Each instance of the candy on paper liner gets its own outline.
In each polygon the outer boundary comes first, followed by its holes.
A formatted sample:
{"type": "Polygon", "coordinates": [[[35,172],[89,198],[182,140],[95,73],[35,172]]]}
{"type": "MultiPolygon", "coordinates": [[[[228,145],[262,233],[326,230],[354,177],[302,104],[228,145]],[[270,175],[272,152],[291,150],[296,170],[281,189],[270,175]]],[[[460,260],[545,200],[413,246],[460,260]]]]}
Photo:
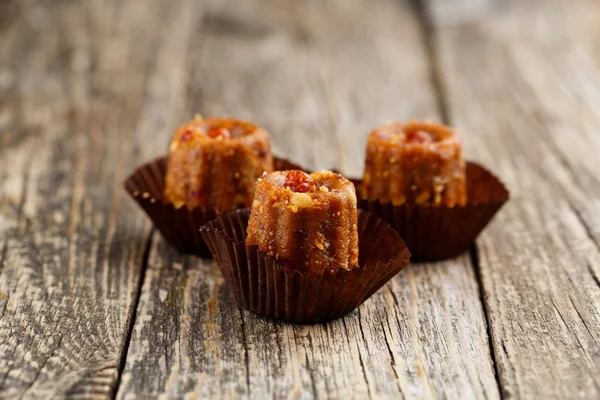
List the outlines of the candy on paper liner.
{"type": "MultiPolygon", "coordinates": [[[[168,243],[183,253],[196,255],[207,258],[211,257],[210,251],[198,231],[200,227],[216,217],[221,213],[215,209],[206,209],[199,207],[191,209],[187,207],[175,208],[172,204],[163,202],[168,157],[160,157],[139,167],[127,179],[124,184],[126,190],[151,219],[154,225],[161,233],[168,243]]],[[[274,162],[274,170],[303,169],[287,160],[275,157],[274,162]]]]}
{"type": "MultiPolygon", "coordinates": [[[[390,203],[382,204],[378,200],[359,199],[358,207],[369,212],[390,224],[400,235],[406,243],[412,254],[412,261],[437,261],[456,257],[466,251],[499,210],[509,199],[509,192],[502,182],[490,172],[483,167],[475,163],[467,162],[466,176],[467,182],[467,204],[463,206],[455,206],[407,205],[395,206],[390,203]]],[[[352,180],[360,194],[361,180],[352,180]]]]}
{"type": "Polygon", "coordinates": [[[259,250],[257,246],[245,245],[246,231],[250,214],[250,209],[240,209],[220,216],[201,228],[200,232],[208,245],[237,303],[242,307],[264,317],[301,324],[323,323],[343,316],[354,310],[409,264],[410,253],[398,233],[382,220],[360,209],[358,213],[359,253],[359,266],[349,271],[341,268],[336,271],[326,270],[320,274],[313,271],[301,275],[293,266],[294,261],[303,264],[303,260],[281,262],[259,250]]]}

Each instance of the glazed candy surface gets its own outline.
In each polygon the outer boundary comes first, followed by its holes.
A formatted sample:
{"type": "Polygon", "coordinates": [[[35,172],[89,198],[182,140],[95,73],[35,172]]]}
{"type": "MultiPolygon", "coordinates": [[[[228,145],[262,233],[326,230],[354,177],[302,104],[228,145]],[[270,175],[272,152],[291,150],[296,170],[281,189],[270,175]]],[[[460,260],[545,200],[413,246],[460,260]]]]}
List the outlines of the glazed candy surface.
{"type": "Polygon", "coordinates": [[[304,273],[310,270],[320,273],[327,269],[334,271],[340,268],[349,270],[358,266],[358,242],[356,196],[354,185],[349,181],[340,175],[329,171],[321,171],[310,175],[300,171],[279,171],[264,175],[257,183],[254,201],[247,231],[246,245],[256,245],[270,256],[278,260],[284,266],[304,273]]]}
{"type": "Polygon", "coordinates": [[[414,121],[406,124],[389,124],[375,130],[370,134],[367,146],[365,170],[362,185],[362,196],[369,199],[375,199],[398,206],[405,204],[444,206],[465,205],[467,200],[465,165],[462,153],[462,144],[458,133],[447,127],[427,122],[418,122],[414,121]]]}
{"type": "Polygon", "coordinates": [[[256,181],[264,171],[271,172],[273,168],[273,158],[270,138],[267,132],[253,124],[238,120],[219,118],[211,118],[203,119],[198,117],[192,121],[178,129],[175,134],[170,147],[165,189],[165,199],[177,208],[184,206],[191,208],[199,207],[216,209],[222,212],[251,205],[256,181]]]}

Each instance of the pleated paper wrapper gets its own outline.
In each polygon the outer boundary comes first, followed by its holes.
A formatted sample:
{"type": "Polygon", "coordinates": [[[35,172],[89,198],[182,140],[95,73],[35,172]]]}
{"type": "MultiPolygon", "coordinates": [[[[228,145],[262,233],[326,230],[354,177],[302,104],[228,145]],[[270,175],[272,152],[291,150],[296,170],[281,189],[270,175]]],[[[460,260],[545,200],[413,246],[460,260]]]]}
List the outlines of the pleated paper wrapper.
{"type": "MultiPolygon", "coordinates": [[[[395,206],[390,203],[383,204],[376,200],[360,199],[358,203],[359,208],[367,211],[389,223],[400,235],[406,243],[412,254],[412,261],[434,261],[447,259],[459,256],[468,249],[499,210],[509,199],[509,192],[501,181],[485,168],[475,163],[467,162],[467,188],[468,192],[466,205],[453,207],[424,205],[409,205],[395,206]]],[[[352,180],[360,194],[361,180],[352,180]]]]}
{"type": "MultiPolygon", "coordinates": [[[[246,246],[245,241],[250,212],[248,208],[221,215],[200,229],[202,235],[220,268],[235,299],[240,306],[261,316],[277,320],[303,324],[322,323],[344,316],[359,306],[399,272],[409,264],[410,252],[396,231],[383,221],[367,212],[359,210],[358,216],[359,248],[359,267],[351,270],[340,269],[334,272],[327,269],[322,273],[311,272],[302,274],[290,267],[289,259],[285,267],[255,246],[246,246]]],[[[305,260],[292,260],[292,265],[295,261],[301,266],[305,260]]]]}

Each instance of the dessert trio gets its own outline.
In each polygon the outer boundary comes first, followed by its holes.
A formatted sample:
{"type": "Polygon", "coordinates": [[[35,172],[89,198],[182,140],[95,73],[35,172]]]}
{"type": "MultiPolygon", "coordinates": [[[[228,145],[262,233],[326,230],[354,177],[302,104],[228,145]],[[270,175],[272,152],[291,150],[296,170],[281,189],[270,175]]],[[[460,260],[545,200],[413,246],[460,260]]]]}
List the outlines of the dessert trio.
{"type": "Polygon", "coordinates": [[[265,317],[303,323],[321,322],[344,315],[359,305],[409,263],[410,249],[420,259],[441,259],[456,255],[465,250],[508,198],[508,192],[499,180],[484,169],[475,179],[468,171],[474,170],[463,158],[461,138],[457,132],[448,127],[427,122],[393,123],[373,130],[368,137],[363,180],[354,183],[332,170],[309,173],[285,161],[274,158],[269,132],[254,124],[241,120],[198,117],[176,130],[171,143],[166,170],[158,160],[139,168],[126,182],[126,189],[144,209],[168,241],[179,249],[204,256],[208,252],[189,250],[207,246],[223,272],[226,281],[239,304],[265,317]],[[408,242],[408,249],[400,235],[408,242]]]}

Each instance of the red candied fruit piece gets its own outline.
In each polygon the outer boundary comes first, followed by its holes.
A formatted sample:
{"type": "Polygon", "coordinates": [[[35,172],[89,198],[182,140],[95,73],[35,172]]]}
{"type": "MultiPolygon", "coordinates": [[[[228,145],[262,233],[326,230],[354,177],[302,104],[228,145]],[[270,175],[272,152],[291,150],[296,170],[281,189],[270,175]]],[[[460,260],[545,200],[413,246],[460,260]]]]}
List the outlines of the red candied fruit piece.
{"type": "Polygon", "coordinates": [[[183,142],[184,142],[190,139],[191,135],[193,131],[191,129],[187,129],[182,135],[180,138],[180,141],[183,142]]]}
{"type": "Polygon", "coordinates": [[[294,192],[301,193],[305,193],[315,189],[315,185],[311,176],[301,171],[297,170],[294,170],[287,173],[285,182],[283,187],[288,187],[294,192]]]}
{"type": "Polygon", "coordinates": [[[418,130],[414,131],[412,131],[407,133],[406,138],[406,142],[410,143],[419,144],[428,143],[433,142],[433,138],[432,135],[424,131],[418,130]]]}
{"type": "Polygon", "coordinates": [[[231,138],[231,133],[227,128],[221,127],[213,127],[208,130],[207,135],[208,136],[215,139],[221,137],[225,139],[230,138],[231,138]]]}

